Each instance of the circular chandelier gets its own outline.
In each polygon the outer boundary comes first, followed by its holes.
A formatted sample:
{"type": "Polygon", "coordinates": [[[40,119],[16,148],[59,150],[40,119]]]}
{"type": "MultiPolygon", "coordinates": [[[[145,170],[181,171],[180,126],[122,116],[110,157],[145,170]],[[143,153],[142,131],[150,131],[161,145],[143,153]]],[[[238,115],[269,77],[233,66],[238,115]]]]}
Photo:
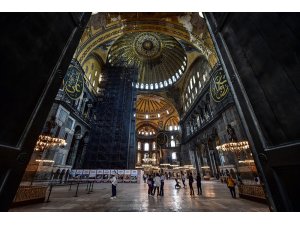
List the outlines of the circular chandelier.
{"type": "Polygon", "coordinates": [[[187,56],[183,47],[174,37],[154,32],[133,32],[131,33],[125,34],[115,41],[109,51],[107,59],[111,66],[130,67],[137,68],[138,72],[137,82],[133,85],[138,89],[143,90],[152,90],[161,89],[172,85],[180,79],[187,67],[187,56]]]}
{"type": "Polygon", "coordinates": [[[243,141],[239,142],[234,142],[226,143],[222,145],[217,146],[216,149],[221,151],[225,151],[238,152],[249,149],[249,146],[248,141],[243,141]]]}
{"type": "Polygon", "coordinates": [[[145,159],[141,159],[146,163],[149,163],[157,161],[155,160],[157,159],[147,158],[143,158],[145,159]]]}
{"type": "Polygon", "coordinates": [[[62,147],[66,145],[67,144],[65,140],[64,139],[56,138],[50,136],[44,135],[40,135],[37,142],[35,147],[34,150],[37,151],[42,151],[46,149],[46,148],[50,148],[57,147],[57,146],[62,147]]]}

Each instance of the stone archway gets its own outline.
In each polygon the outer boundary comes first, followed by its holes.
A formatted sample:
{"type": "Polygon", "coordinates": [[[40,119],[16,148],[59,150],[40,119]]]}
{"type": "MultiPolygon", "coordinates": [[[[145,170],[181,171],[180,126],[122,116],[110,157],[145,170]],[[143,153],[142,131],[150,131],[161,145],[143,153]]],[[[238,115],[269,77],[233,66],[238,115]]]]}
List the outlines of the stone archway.
{"type": "Polygon", "coordinates": [[[70,148],[67,158],[66,163],[66,165],[70,165],[73,166],[75,159],[78,148],[80,142],[81,136],[81,127],[76,125],[73,137],[70,148]]]}

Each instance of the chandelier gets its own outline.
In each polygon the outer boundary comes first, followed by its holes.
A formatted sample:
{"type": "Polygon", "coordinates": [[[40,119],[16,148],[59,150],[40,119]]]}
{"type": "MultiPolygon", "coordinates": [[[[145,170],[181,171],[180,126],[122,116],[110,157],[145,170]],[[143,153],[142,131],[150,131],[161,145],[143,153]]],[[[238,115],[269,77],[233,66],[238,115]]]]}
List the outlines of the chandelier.
{"type": "Polygon", "coordinates": [[[218,150],[225,151],[238,152],[249,149],[249,146],[248,141],[243,141],[239,142],[234,142],[226,143],[222,145],[216,146],[217,151],[218,150]]]}
{"type": "Polygon", "coordinates": [[[66,145],[67,144],[65,140],[64,139],[56,138],[50,136],[44,135],[40,135],[37,142],[35,147],[34,150],[37,151],[43,151],[48,148],[49,148],[58,147],[56,146],[62,147],[66,145]]]}
{"type": "Polygon", "coordinates": [[[157,159],[149,158],[143,158],[145,159],[141,159],[146,163],[149,163],[157,161],[155,160],[157,159]]]}

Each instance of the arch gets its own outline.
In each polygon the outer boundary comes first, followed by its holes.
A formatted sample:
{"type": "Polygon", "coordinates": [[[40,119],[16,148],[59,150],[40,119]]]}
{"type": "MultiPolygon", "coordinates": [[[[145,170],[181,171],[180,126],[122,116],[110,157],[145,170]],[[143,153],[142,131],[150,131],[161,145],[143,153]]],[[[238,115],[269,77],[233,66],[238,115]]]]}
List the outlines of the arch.
{"type": "Polygon", "coordinates": [[[74,162],[74,168],[81,168],[83,164],[84,156],[85,154],[84,149],[88,142],[89,136],[89,132],[85,132],[85,133],[81,139],[80,140],[76,154],[74,162]]]}
{"type": "Polygon", "coordinates": [[[172,36],[185,41],[189,43],[201,52],[207,59],[211,58],[212,64],[216,63],[216,54],[213,47],[207,47],[210,45],[200,38],[204,33],[208,33],[208,30],[203,25],[198,35],[197,33],[187,31],[182,25],[171,23],[161,20],[153,21],[149,21],[145,20],[138,23],[134,20],[121,20],[123,21],[110,26],[109,30],[101,29],[92,36],[83,42],[76,53],[76,57],[79,62],[83,62],[88,55],[98,46],[105,43],[116,39],[124,34],[136,32],[146,32],[150,30],[153,32],[157,32],[172,36]],[[166,29],[166,27],[172,27],[172,29],[166,29]],[[126,29],[122,28],[126,27],[126,29]]]}
{"type": "Polygon", "coordinates": [[[73,166],[75,157],[78,147],[79,142],[81,138],[81,126],[77,125],[75,128],[74,134],[72,139],[69,151],[66,162],[66,165],[70,165],[73,166]]]}

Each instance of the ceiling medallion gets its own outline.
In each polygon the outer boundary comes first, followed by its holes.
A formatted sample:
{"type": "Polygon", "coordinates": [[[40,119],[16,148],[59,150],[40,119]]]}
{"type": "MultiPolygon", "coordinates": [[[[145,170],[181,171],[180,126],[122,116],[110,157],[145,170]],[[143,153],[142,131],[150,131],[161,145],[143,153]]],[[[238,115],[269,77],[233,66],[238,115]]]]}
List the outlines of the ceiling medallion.
{"type": "Polygon", "coordinates": [[[161,49],[161,45],[160,38],[156,35],[153,33],[142,33],[138,35],[137,36],[134,41],[134,47],[137,54],[139,56],[146,59],[153,58],[154,58],[160,55],[161,49]]]}

